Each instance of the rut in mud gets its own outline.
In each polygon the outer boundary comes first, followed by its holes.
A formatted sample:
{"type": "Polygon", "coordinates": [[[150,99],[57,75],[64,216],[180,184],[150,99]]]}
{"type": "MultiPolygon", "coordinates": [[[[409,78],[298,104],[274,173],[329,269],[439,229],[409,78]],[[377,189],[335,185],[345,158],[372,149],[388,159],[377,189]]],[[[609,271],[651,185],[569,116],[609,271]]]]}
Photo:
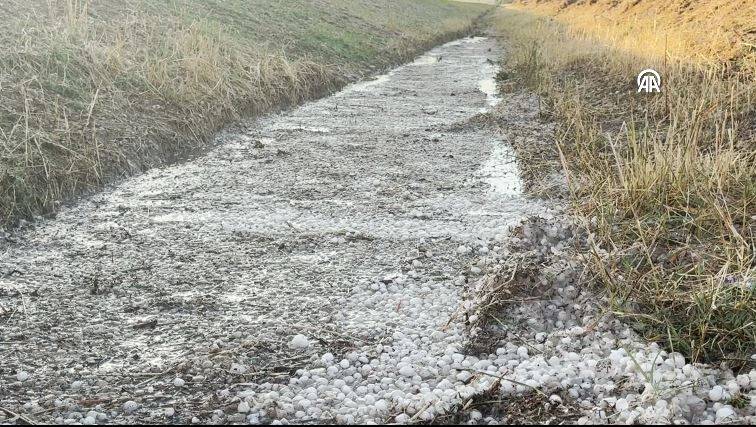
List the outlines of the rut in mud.
{"type": "MultiPolygon", "coordinates": [[[[37,421],[78,419],[88,414],[102,421],[166,421],[154,411],[174,407],[176,420],[206,419],[231,403],[235,385],[279,381],[328,352],[360,359],[375,356],[381,345],[417,345],[431,355],[435,343],[446,346],[462,339],[441,331],[459,305],[460,282],[480,269],[468,263],[497,235],[536,206],[521,197],[512,152],[490,131],[465,123],[495,102],[492,83],[498,50],[492,39],[470,38],[446,44],[385,75],[350,86],[335,95],[282,114],[242,124],[219,135],[219,145],[200,159],[148,172],[63,211],[56,219],[39,222],[0,243],[0,355],[3,381],[0,405],[37,421]],[[307,348],[290,349],[289,343],[297,333],[308,338],[307,348]]],[[[385,422],[387,414],[373,411],[362,418],[385,422]]],[[[295,415],[317,418],[307,411],[295,415]]],[[[234,403],[229,413],[239,417],[234,403]]]]}

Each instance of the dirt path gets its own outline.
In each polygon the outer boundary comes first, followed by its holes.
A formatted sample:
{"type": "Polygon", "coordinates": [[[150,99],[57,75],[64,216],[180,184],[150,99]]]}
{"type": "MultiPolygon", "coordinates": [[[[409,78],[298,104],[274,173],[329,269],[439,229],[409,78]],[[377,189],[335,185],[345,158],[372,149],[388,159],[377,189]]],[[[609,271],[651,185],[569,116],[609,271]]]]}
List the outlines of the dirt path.
{"type": "MultiPolygon", "coordinates": [[[[223,143],[200,159],[143,174],[62,212],[55,220],[44,221],[0,243],[0,406],[39,421],[89,421],[86,414],[98,421],[166,421],[162,410],[175,407],[175,421],[208,420],[232,402],[239,385],[284,380],[298,367],[311,365],[327,352],[359,359],[380,344],[394,344],[408,337],[428,349],[437,338],[446,345],[456,342],[434,332],[442,328],[459,304],[459,281],[478,270],[468,265],[474,254],[487,251],[488,241],[534,206],[520,197],[511,154],[489,131],[468,124],[468,120],[497,100],[491,93],[497,48],[491,39],[475,38],[449,43],[382,77],[348,87],[343,92],[284,114],[243,125],[218,137],[223,143]],[[309,340],[305,348],[289,349],[290,340],[299,333],[309,340]]],[[[227,413],[239,417],[235,403],[227,413]]],[[[380,414],[365,419],[383,420],[380,414]]]]}

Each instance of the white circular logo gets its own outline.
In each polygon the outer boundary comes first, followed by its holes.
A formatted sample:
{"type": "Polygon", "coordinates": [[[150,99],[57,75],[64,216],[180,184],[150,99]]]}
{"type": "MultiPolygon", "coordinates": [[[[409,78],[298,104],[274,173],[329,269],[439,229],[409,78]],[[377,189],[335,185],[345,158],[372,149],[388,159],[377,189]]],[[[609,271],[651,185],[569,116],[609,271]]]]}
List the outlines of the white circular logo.
{"type": "Polygon", "coordinates": [[[649,93],[656,92],[660,92],[661,84],[661,79],[660,74],[656,71],[652,69],[646,69],[641,71],[637,77],[638,93],[642,92],[649,93]]]}

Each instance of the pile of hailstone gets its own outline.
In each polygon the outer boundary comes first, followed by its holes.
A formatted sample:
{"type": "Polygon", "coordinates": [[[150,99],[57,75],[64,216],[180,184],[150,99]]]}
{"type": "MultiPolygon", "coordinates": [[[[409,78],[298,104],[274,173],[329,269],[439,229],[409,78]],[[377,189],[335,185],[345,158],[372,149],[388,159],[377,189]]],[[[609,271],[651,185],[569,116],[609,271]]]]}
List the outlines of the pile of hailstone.
{"type": "Polygon", "coordinates": [[[505,376],[546,392],[565,391],[586,411],[580,422],[645,423],[707,423],[756,422],[756,370],[734,374],[730,369],[687,363],[682,354],[663,351],[655,344],[645,342],[626,325],[601,310],[609,304],[579,285],[584,272],[579,259],[568,254],[585,239],[575,228],[556,217],[530,219],[515,231],[498,271],[473,285],[470,318],[478,320],[470,332],[471,340],[500,335],[504,344],[496,353],[512,355],[506,362],[508,371],[505,376]],[[520,282],[506,285],[516,291],[508,294],[509,298],[521,297],[518,303],[493,304],[492,287],[513,276],[520,282]],[[526,289],[537,289],[544,299],[530,300],[535,294],[517,295],[517,286],[526,281],[515,270],[515,266],[531,274],[526,289]],[[492,313],[503,323],[487,323],[483,320],[492,313]],[[527,346],[513,344],[525,339],[527,346]]]}
{"type": "MultiPolygon", "coordinates": [[[[687,363],[681,354],[669,353],[640,339],[624,324],[601,311],[605,303],[579,285],[582,263],[568,254],[580,236],[557,216],[531,219],[515,230],[507,245],[476,251],[479,260],[473,264],[485,274],[468,278],[473,281],[465,299],[451,283],[430,289],[428,284],[408,281],[398,286],[368,286],[355,292],[350,301],[369,301],[373,307],[385,307],[385,316],[393,316],[397,298],[410,301],[417,309],[404,319],[387,343],[364,347],[338,358],[328,352],[315,359],[311,368],[301,370],[286,384],[261,383],[231,396],[238,404],[237,409],[250,423],[269,422],[274,423],[333,421],[340,423],[406,423],[428,421],[452,412],[478,394],[496,392],[503,398],[534,393],[534,388],[550,397],[549,404],[560,405],[563,396],[581,411],[579,423],[709,423],[756,422],[756,370],[736,375],[728,369],[687,363]],[[495,352],[481,354],[468,350],[479,340],[493,340],[495,352]],[[511,301],[505,304],[497,303],[492,287],[507,284],[511,301]],[[501,322],[486,322],[494,314],[501,322]],[[518,294],[529,289],[530,295],[518,294]]],[[[471,423],[494,423],[501,421],[474,411],[468,416],[471,423]]],[[[294,337],[291,348],[306,348],[306,337],[294,337]]]]}

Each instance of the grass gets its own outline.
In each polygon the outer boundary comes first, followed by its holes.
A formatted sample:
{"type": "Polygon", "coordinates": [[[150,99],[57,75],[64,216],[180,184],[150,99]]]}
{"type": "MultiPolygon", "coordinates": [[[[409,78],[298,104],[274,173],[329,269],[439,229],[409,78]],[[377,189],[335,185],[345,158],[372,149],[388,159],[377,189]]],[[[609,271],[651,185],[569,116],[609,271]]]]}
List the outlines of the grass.
{"type": "Polygon", "coordinates": [[[508,52],[502,77],[540,93],[545,117],[556,122],[551,167],[564,169],[568,180],[572,210],[591,232],[590,266],[599,285],[608,294],[612,311],[628,320],[641,334],[697,361],[748,359],[756,349],[756,107],[756,27],[756,10],[746,1],[651,2],[647,1],[524,1],[499,10],[496,26],[507,41],[508,52]],[[662,94],[636,94],[635,76],[648,67],[662,73],[662,94]]]}
{"type": "Polygon", "coordinates": [[[62,202],[118,178],[174,159],[205,145],[210,136],[222,126],[245,115],[262,113],[334,90],[350,79],[407,59],[426,47],[465,32],[488,7],[437,0],[319,0],[304,2],[285,2],[269,0],[8,0],[0,3],[0,40],[4,47],[0,54],[0,227],[12,225],[21,219],[55,211],[62,202]]]}

